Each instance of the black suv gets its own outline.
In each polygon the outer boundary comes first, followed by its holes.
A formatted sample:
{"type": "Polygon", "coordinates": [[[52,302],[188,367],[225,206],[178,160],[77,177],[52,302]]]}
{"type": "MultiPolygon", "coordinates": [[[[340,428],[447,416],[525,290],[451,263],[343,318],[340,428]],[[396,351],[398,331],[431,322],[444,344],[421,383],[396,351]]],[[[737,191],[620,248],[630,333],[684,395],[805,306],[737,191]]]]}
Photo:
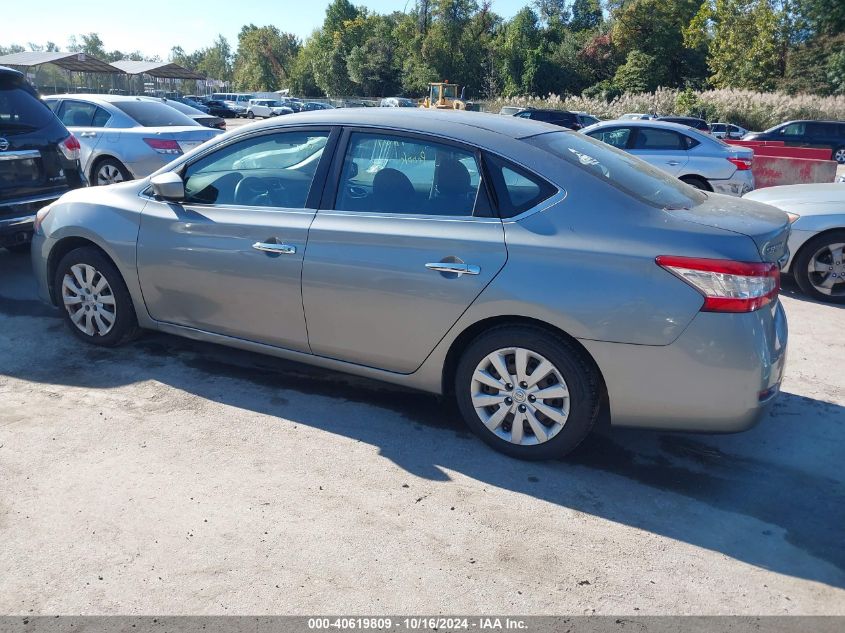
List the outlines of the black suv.
{"type": "Polygon", "coordinates": [[[585,126],[579,120],[578,113],[563,110],[541,109],[535,109],[531,108],[520,111],[512,116],[545,122],[565,127],[574,130],[578,130],[585,126]]]}
{"type": "Polygon", "coordinates": [[[783,123],[763,132],[747,134],[742,140],[767,140],[782,141],[788,146],[831,149],[832,153],[832,159],[841,164],[845,164],[845,121],[822,121],[800,120],[783,123]]]}
{"type": "Polygon", "coordinates": [[[67,130],[26,80],[23,74],[9,68],[0,66],[0,246],[16,250],[25,249],[30,241],[35,213],[68,191],[87,184],[81,171],[79,160],[80,144],[67,130]]]}

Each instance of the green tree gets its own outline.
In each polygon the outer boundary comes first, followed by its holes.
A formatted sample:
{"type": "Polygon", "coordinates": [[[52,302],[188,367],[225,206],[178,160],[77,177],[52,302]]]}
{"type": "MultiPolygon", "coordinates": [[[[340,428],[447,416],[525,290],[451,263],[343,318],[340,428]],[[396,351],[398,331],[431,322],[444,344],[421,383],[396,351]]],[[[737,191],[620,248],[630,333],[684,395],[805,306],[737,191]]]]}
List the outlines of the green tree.
{"type": "Polygon", "coordinates": [[[603,22],[603,16],[599,0],[574,0],[572,7],[572,17],[569,23],[569,28],[574,31],[592,30],[600,26],[603,22]]]}
{"type": "Polygon", "coordinates": [[[242,28],[239,35],[238,46],[234,67],[234,81],[241,89],[270,91],[276,90],[288,83],[294,60],[301,45],[295,35],[281,32],[274,26],[257,27],[251,24],[242,28]]]}
{"type": "Polygon", "coordinates": [[[714,86],[740,88],[763,91],[773,90],[779,78],[780,42],[779,18],[769,0],[707,0],[685,30],[685,40],[691,47],[706,42],[708,49],[707,62],[711,72],[710,80],[714,86]]]}
{"type": "Polygon", "coordinates": [[[639,50],[633,50],[628,54],[626,62],[617,69],[612,83],[624,92],[637,93],[649,92],[655,90],[659,85],[657,79],[659,75],[656,57],[639,50]]]}
{"type": "Polygon", "coordinates": [[[683,31],[694,17],[702,0],[629,0],[613,13],[612,39],[615,46],[626,58],[634,49],[647,54],[655,60],[654,70],[657,75],[653,83],[664,86],[675,87],[690,83],[701,83],[706,72],[705,61],[706,48],[699,44],[690,45],[685,43],[683,31]]]}

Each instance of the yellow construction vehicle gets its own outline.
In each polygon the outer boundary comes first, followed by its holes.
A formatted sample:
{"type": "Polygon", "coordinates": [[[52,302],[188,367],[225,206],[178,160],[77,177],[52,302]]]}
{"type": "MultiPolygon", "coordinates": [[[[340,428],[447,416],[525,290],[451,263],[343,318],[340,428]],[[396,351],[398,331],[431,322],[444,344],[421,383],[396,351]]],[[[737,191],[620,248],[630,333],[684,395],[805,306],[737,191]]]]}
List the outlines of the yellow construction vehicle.
{"type": "Polygon", "coordinates": [[[447,109],[462,110],[466,109],[466,102],[463,97],[463,90],[459,97],[458,90],[458,86],[447,81],[442,82],[429,83],[429,96],[424,99],[419,107],[430,109],[447,109]]]}

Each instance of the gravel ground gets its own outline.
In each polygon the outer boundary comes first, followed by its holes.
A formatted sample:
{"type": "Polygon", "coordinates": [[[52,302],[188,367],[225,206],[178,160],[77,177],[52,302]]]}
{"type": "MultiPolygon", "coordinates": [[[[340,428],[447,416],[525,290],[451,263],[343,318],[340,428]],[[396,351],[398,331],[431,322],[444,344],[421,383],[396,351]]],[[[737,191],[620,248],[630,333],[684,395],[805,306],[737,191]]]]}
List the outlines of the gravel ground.
{"type": "Polygon", "coordinates": [[[788,289],[783,300],[791,322],[791,347],[784,391],[771,415],[750,432],[731,436],[682,435],[622,430],[591,438],[567,462],[521,463],[494,453],[465,431],[453,409],[426,395],[269,358],[153,333],[116,351],[84,346],[71,337],[53,310],[36,301],[28,257],[0,253],[0,614],[285,614],[452,613],[547,614],[845,614],[845,490],[841,457],[845,451],[845,381],[842,377],[845,309],[811,303],[788,289]]]}

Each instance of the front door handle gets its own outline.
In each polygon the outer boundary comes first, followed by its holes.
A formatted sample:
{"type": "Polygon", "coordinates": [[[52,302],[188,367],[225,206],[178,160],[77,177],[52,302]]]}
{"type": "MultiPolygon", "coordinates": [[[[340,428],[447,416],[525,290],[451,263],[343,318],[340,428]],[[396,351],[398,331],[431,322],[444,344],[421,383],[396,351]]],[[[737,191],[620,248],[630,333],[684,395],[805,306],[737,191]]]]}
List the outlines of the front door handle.
{"type": "Polygon", "coordinates": [[[681,162],[672,160],[673,161],[667,161],[667,164],[671,166],[676,166],[680,164],[680,163],[681,162]]]}
{"type": "Polygon", "coordinates": [[[459,276],[463,274],[474,275],[480,274],[480,267],[477,265],[454,262],[434,262],[425,264],[425,267],[430,270],[445,273],[451,273],[456,274],[459,276]]]}
{"type": "Polygon", "coordinates": [[[274,254],[296,254],[296,247],[292,245],[287,244],[260,242],[256,242],[251,247],[255,249],[264,252],[274,254]]]}

